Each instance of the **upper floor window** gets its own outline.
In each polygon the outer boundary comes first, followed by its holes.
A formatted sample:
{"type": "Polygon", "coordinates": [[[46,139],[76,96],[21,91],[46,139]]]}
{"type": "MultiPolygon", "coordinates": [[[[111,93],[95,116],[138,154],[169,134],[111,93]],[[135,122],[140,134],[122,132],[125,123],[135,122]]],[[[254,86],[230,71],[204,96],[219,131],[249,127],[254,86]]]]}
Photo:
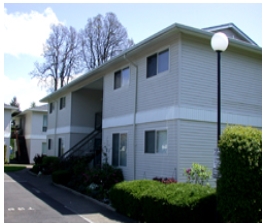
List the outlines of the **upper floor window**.
{"type": "Polygon", "coordinates": [[[168,70],[169,68],[169,50],[167,49],[165,50],[160,52],[152,55],[147,58],[147,78],[151,77],[168,70]]]}
{"type": "Polygon", "coordinates": [[[114,73],[114,89],[116,89],[120,88],[129,84],[130,74],[130,70],[128,66],[127,68],[125,68],[114,73]]]}
{"type": "Polygon", "coordinates": [[[51,114],[54,108],[54,104],[53,103],[49,103],[49,113],[51,114]]]}
{"type": "Polygon", "coordinates": [[[64,108],[66,104],[66,100],[65,97],[61,97],[63,98],[60,98],[60,110],[64,108]]]}
{"type": "Polygon", "coordinates": [[[47,115],[43,115],[43,122],[42,131],[45,132],[47,131],[47,123],[48,123],[47,119],[47,115]]]}
{"type": "Polygon", "coordinates": [[[166,153],[167,151],[167,130],[152,130],[150,131],[146,131],[145,134],[145,153],[166,153]]]}

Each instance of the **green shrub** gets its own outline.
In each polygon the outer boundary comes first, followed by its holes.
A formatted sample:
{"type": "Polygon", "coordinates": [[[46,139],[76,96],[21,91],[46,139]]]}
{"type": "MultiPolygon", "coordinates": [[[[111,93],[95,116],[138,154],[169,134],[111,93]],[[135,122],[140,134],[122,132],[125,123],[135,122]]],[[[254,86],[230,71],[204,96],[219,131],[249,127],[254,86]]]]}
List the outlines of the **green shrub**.
{"type": "Polygon", "coordinates": [[[218,209],[223,218],[224,222],[261,222],[262,216],[262,133],[260,130],[249,127],[231,126],[225,129],[219,142],[220,154],[220,163],[219,171],[220,177],[217,183],[217,191],[218,209]]]}
{"type": "Polygon", "coordinates": [[[56,170],[58,171],[54,171],[52,174],[52,180],[53,182],[58,184],[65,185],[69,182],[71,177],[69,172],[66,170],[56,170]]]}
{"type": "Polygon", "coordinates": [[[47,156],[42,154],[40,155],[38,154],[37,153],[33,159],[35,164],[37,165],[41,165],[43,161],[43,158],[47,156]]]}
{"type": "Polygon", "coordinates": [[[59,158],[54,156],[45,156],[42,161],[42,172],[45,174],[50,174],[55,171],[59,169],[59,158]]]}
{"type": "Polygon", "coordinates": [[[34,164],[31,170],[33,172],[36,174],[40,173],[38,172],[41,171],[41,165],[39,164],[34,164]]]}
{"type": "Polygon", "coordinates": [[[160,182],[151,180],[138,180],[136,181],[126,181],[115,185],[110,192],[110,199],[114,208],[121,213],[142,222],[214,222],[215,218],[216,200],[215,189],[206,186],[196,185],[188,183],[173,183],[166,185],[160,182]]]}

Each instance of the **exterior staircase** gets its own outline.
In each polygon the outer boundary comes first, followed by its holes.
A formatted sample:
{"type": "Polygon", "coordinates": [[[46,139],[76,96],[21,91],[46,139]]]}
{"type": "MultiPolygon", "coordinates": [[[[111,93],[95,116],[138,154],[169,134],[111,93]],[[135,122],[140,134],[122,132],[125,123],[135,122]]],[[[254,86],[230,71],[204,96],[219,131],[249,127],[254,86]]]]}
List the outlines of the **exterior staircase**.
{"type": "Polygon", "coordinates": [[[95,120],[95,129],[76,144],[72,147],[66,152],[59,157],[61,161],[65,161],[69,160],[73,158],[84,157],[90,157],[90,160],[93,161],[93,165],[94,167],[100,165],[101,165],[102,141],[102,127],[101,123],[102,119],[100,119],[101,114],[97,112],[95,120]]]}

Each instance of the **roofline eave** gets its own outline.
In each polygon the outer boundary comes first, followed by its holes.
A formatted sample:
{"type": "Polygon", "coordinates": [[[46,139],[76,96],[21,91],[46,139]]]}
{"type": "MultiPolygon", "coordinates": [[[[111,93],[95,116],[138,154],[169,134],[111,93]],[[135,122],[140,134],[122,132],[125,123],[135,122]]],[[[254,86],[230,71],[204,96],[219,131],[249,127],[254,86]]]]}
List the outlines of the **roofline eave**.
{"type": "MultiPolygon", "coordinates": [[[[124,56],[129,56],[129,54],[134,54],[140,51],[140,49],[144,46],[150,45],[156,39],[161,38],[165,35],[171,33],[180,32],[210,40],[214,33],[212,32],[199,29],[176,23],[147,38],[135,45],[113,58],[91,71],[85,73],[65,86],[56,91],[41,99],[40,102],[47,103],[53,100],[58,99],[58,97],[62,96],[70,92],[75,91],[88,84],[93,80],[95,81],[103,77],[105,73],[104,71],[111,67],[114,63],[118,63],[126,59],[124,56]]],[[[258,54],[262,54],[262,48],[257,45],[254,45],[246,43],[245,42],[229,38],[229,42],[235,47],[246,50],[258,54]]]]}

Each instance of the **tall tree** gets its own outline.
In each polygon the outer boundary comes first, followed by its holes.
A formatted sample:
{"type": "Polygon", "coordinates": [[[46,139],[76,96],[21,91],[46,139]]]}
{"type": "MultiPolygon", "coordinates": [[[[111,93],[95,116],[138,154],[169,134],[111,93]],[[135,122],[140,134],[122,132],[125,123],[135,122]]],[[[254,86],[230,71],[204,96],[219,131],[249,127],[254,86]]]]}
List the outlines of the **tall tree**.
{"type": "Polygon", "coordinates": [[[43,55],[45,62],[41,64],[35,61],[35,68],[30,74],[32,78],[38,78],[40,83],[49,88],[53,84],[53,91],[57,91],[58,87],[62,87],[66,84],[72,79],[75,74],[79,72],[79,48],[78,34],[73,27],[68,28],[65,26],[60,24],[51,26],[52,31],[44,46],[44,51],[43,55]]]}
{"type": "Polygon", "coordinates": [[[30,108],[35,108],[36,107],[36,103],[33,101],[32,103],[31,101],[30,108]]]}
{"type": "Polygon", "coordinates": [[[134,44],[133,40],[128,38],[128,35],[126,30],[118,20],[114,13],[107,13],[105,17],[100,14],[93,18],[88,20],[85,29],[80,31],[81,47],[82,66],[85,69],[91,70],[99,66],[111,58],[117,55],[124,50],[130,47],[134,44]]]}
{"type": "Polygon", "coordinates": [[[18,97],[14,96],[10,103],[10,105],[18,108],[19,109],[20,109],[20,105],[17,100],[17,98],[18,97]]]}

